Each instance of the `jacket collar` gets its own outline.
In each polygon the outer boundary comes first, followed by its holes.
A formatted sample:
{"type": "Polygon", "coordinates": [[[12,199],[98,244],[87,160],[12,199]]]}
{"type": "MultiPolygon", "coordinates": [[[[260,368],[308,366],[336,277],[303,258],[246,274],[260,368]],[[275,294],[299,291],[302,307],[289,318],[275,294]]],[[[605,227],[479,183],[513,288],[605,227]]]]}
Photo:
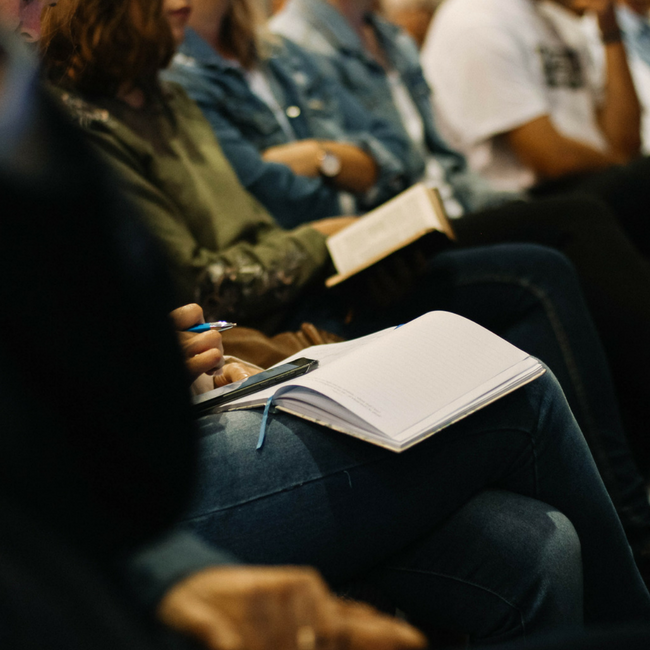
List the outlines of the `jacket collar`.
{"type": "Polygon", "coordinates": [[[185,32],[185,39],[179,48],[175,58],[178,62],[188,66],[201,66],[212,67],[222,70],[237,68],[238,66],[228,61],[220,55],[203,39],[192,29],[188,27],[185,32]]]}
{"type": "Polygon", "coordinates": [[[337,49],[352,52],[363,57],[365,53],[362,42],[345,17],[334,7],[324,0],[293,0],[299,14],[306,17],[309,22],[337,49]]]}
{"type": "MultiPolygon", "coordinates": [[[[325,0],[292,0],[288,8],[289,12],[293,4],[297,13],[302,16],[337,50],[351,54],[375,65],[375,61],[366,51],[358,35],[350,25],[347,19],[334,7],[325,0]]],[[[397,67],[399,54],[392,46],[394,40],[400,32],[399,28],[385,21],[374,12],[370,12],[367,17],[368,23],[372,26],[385,49],[391,64],[397,67]]]]}

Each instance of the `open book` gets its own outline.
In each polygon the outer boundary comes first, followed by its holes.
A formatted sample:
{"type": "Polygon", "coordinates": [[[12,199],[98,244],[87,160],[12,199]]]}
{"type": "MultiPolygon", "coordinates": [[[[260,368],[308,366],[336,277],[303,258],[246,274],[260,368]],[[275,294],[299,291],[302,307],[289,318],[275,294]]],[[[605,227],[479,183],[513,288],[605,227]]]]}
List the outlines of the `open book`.
{"type": "Polygon", "coordinates": [[[328,287],[334,286],[420,238],[430,232],[441,231],[453,240],[454,234],[437,190],[418,183],[360,218],[355,223],[336,234],[329,237],[326,242],[337,273],[325,282],[328,287]]]}
{"type": "Polygon", "coordinates": [[[538,377],[546,371],[540,362],[482,327],[458,315],[440,311],[426,314],[404,325],[348,342],[310,347],[289,358],[304,357],[319,359],[319,367],[308,374],[225,405],[218,410],[229,410],[264,406],[271,396],[278,409],[395,451],[403,450],[538,377]]]}

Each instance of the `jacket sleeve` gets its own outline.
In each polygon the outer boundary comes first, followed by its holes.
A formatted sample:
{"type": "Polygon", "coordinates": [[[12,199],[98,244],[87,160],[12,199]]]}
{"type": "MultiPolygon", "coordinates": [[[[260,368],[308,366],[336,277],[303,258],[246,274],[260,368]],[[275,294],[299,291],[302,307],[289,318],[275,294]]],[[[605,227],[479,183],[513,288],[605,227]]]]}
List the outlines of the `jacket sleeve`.
{"type": "Polygon", "coordinates": [[[192,533],[180,529],[168,533],[142,548],[128,558],[125,568],[127,581],[141,603],[148,608],[153,609],[157,606],[164,595],[172,586],[193,574],[212,567],[240,564],[232,555],[208,545],[192,533]]]}
{"type": "Polygon", "coordinates": [[[325,243],[325,237],[310,226],[303,226],[291,231],[285,231],[270,220],[261,206],[251,197],[254,209],[260,211],[260,221],[256,228],[240,241],[226,249],[217,251],[199,246],[178,209],[160,189],[148,178],[137,157],[108,133],[89,129],[91,141],[117,172],[122,181],[123,190],[142,215],[155,236],[161,241],[171,261],[180,294],[179,298],[185,302],[198,301],[204,308],[207,317],[255,319],[294,299],[306,286],[324,273],[330,260],[325,243]]]}
{"type": "MultiPolygon", "coordinates": [[[[360,148],[373,157],[378,168],[378,176],[374,186],[359,198],[361,207],[364,211],[377,206],[405,189],[418,180],[423,172],[423,167],[418,165],[412,169],[407,168],[405,161],[409,160],[410,142],[402,135],[386,120],[377,117],[360,103],[353,94],[346,89],[329,67],[329,62],[325,56],[311,53],[301,49],[300,54],[305,60],[305,69],[318,79],[320,90],[323,94],[334,98],[338,106],[338,114],[342,116],[344,132],[343,140],[360,148]]],[[[288,42],[286,47],[297,48],[295,44],[288,42]]]]}
{"type": "Polygon", "coordinates": [[[246,139],[238,129],[234,126],[219,112],[217,102],[210,98],[206,91],[198,90],[185,82],[186,91],[198,105],[209,122],[222,149],[238,176],[243,186],[256,197],[283,227],[292,228],[310,221],[341,215],[342,210],[337,189],[329,185],[321,177],[313,178],[295,174],[287,165],[265,161],[255,146],[246,139]]]}

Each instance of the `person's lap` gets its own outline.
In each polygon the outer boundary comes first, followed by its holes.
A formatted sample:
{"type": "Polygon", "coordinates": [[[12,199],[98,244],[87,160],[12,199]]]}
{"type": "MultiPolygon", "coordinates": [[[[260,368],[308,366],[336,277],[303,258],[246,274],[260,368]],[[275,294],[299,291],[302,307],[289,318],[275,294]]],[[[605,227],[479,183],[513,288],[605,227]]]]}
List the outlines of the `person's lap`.
{"type": "Polygon", "coordinates": [[[389,593],[416,624],[424,628],[463,631],[475,643],[487,642],[494,643],[516,638],[525,639],[549,629],[583,625],[583,588],[580,543],[574,528],[563,514],[543,502],[506,491],[490,489],[479,493],[430,534],[388,560],[384,566],[372,572],[367,579],[383,593],[389,593]]]}
{"type": "Polygon", "coordinates": [[[640,580],[617,517],[579,431],[555,381],[548,375],[430,438],[407,452],[395,454],[283,414],[273,416],[263,450],[254,450],[261,417],[259,412],[234,412],[201,419],[201,468],[196,500],[185,521],[201,535],[253,563],[295,563],[316,565],[335,585],[385,564],[398,553],[434,534],[436,528],[483,489],[492,486],[545,502],[565,514],[578,532],[585,561],[586,615],[614,622],[630,620],[650,612],[649,598],[640,580]]]}
{"type": "MultiPolygon", "coordinates": [[[[532,242],[556,248],[566,255],[574,265],[585,299],[603,345],[626,422],[627,433],[634,446],[636,456],[646,469],[650,464],[650,445],[646,440],[650,386],[644,368],[650,361],[650,348],[635,343],[650,337],[650,263],[639,250],[639,242],[630,236],[598,192],[608,193],[606,189],[620,175],[625,176],[624,167],[602,173],[615,179],[608,182],[590,181],[598,191],[556,195],[549,191],[551,197],[528,202],[518,201],[493,209],[467,215],[454,222],[458,240],[464,246],[493,244],[501,242],[532,242]]],[[[587,436],[589,431],[580,411],[576,409],[576,413],[587,436]]],[[[639,208],[637,204],[636,217],[645,220],[644,211],[639,208]]]]}
{"type": "Polygon", "coordinates": [[[623,520],[630,539],[646,541],[650,530],[650,513],[642,481],[627,446],[606,359],[582,296],[576,276],[569,262],[558,251],[531,244],[505,244],[441,252],[430,259],[427,271],[413,291],[391,309],[357,312],[350,323],[343,322],[348,306],[339,296],[320,293],[304,298],[284,325],[289,330],[306,319],[349,339],[414,318],[432,309],[442,309],[462,315],[484,326],[543,361],[554,371],[589,443],[603,478],[623,520]]]}
{"type": "Polygon", "coordinates": [[[531,196],[536,197],[573,195],[594,197],[602,201],[612,210],[622,227],[640,251],[646,256],[650,255],[650,225],[646,217],[647,207],[650,203],[650,157],[642,156],[624,165],[618,165],[599,171],[573,175],[543,183],[531,190],[531,196]]]}

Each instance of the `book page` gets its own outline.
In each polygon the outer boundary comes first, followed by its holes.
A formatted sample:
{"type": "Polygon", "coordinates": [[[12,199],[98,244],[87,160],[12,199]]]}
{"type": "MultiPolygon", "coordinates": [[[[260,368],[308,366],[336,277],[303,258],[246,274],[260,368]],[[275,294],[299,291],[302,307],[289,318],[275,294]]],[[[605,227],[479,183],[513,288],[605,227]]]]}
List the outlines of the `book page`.
{"type": "Polygon", "coordinates": [[[528,355],[480,326],[462,317],[444,312],[431,312],[395,330],[388,335],[294,382],[331,398],[391,438],[400,439],[401,433],[430,419],[437,412],[467,395],[495,377],[527,359],[528,355]]]}
{"type": "Polygon", "coordinates": [[[412,187],[361,218],[355,223],[327,239],[327,245],[338,274],[347,274],[370,261],[380,259],[387,254],[431,230],[446,231],[436,213],[429,189],[420,183],[412,187]]]}

